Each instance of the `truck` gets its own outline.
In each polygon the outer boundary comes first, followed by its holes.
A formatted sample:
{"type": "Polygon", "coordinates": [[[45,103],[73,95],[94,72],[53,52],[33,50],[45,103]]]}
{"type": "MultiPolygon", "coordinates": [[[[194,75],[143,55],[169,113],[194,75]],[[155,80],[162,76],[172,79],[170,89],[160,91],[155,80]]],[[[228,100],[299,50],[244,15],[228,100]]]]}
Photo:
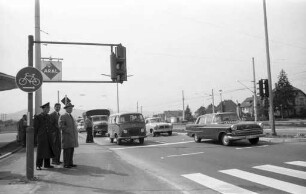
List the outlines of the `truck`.
{"type": "Polygon", "coordinates": [[[84,121],[85,121],[87,116],[89,116],[91,117],[92,125],[93,136],[96,137],[97,135],[98,134],[102,136],[105,136],[108,130],[108,118],[110,114],[110,111],[107,109],[93,109],[87,111],[82,114],[84,121]]]}

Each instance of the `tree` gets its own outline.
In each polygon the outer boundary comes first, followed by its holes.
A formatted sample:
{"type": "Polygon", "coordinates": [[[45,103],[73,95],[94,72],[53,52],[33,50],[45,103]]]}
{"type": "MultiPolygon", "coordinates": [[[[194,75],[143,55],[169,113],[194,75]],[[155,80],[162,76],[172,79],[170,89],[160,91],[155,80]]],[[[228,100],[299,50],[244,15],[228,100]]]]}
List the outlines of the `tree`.
{"type": "Polygon", "coordinates": [[[206,114],[206,108],[202,106],[196,111],[195,112],[196,116],[198,117],[198,116],[206,114]]]}
{"type": "Polygon", "coordinates": [[[281,112],[282,117],[284,113],[286,114],[283,116],[289,116],[290,114],[290,112],[294,112],[295,98],[295,93],[293,87],[290,83],[288,79],[287,75],[283,69],[282,69],[278,77],[279,80],[278,81],[276,85],[276,89],[275,89],[273,101],[274,105],[274,110],[278,110],[277,109],[281,112]]]}
{"type": "Polygon", "coordinates": [[[189,107],[189,105],[187,105],[185,112],[185,120],[190,121],[194,120],[193,119],[191,111],[189,107]]]}

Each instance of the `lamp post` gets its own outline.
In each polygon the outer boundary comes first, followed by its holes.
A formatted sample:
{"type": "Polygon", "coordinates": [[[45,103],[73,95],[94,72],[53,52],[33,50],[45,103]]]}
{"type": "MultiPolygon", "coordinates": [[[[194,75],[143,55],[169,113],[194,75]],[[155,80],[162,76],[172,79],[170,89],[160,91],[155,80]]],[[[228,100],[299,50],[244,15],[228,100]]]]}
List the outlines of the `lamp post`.
{"type": "MultiPolygon", "coordinates": [[[[117,92],[116,90],[117,96],[117,113],[119,113],[119,95],[118,82],[116,82],[116,88],[117,92]]],[[[101,75],[109,77],[111,77],[111,75],[105,74],[101,74],[101,75]]],[[[132,75],[127,75],[127,77],[130,77],[134,75],[132,75]]]]}

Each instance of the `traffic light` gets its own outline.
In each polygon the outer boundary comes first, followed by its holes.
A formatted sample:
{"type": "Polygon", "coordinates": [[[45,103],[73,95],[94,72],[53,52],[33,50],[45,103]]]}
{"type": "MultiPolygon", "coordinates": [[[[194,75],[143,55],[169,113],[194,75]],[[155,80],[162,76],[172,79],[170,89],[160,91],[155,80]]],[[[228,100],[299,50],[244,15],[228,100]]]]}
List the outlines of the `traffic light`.
{"type": "Polygon", "coordinates": [[[123,81],[127,81],[127,77],[126,60],[126,48],[121,45],[121,44],[116,47],[116,53],[114,53],[112,52],[110,56],[111,70],[111,79],[114,81],[122,83],[123,81]]]}
{"type": "Polygon", "coordinates": [[[259,83],[259,93],[260,97],[264,97],[263,84],[263,79],[260,79],[258,85],[259,83]]]}
{"type": "Polygon", "coordinates": [[[264,95],[265,97],[269,97],[269,88],[268,79],[264,79],[264,95]]]}

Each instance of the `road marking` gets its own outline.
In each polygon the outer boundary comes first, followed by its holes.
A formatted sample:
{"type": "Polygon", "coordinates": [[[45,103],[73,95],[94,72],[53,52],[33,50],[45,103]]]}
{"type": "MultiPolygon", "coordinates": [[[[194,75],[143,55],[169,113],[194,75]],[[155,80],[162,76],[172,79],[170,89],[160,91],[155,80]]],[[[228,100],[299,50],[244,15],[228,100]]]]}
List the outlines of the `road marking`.
{"type": "Polygon", "coordinates": [[[256,148],[266,147],[270,145],[260,145],[262,146],[257,146],[247,147],[235,148],[239,150],[241,149],[245,149],[256,148]]]}
{"type": "Polygon", "coordinates": [[[270,187],[274,188],[275,189],[284,191],[290,193],[298,193],[296,194],[306,193],[306,187],[301,186],[294,184],[282,181],[267,177],[244,171],[236,169],[228,169],[230,170],[226,170],[218,171],[232,176],[234,176],[243,179],[253,182],[270,187]]]}
{"type": "Polygon", "coordinates": [[[255,192],[250,191],[234,185],[229,183],[225,182],[219,180],[205,175],[200,173],[195,173],[193,174],[189,174],[181,175],[184,177],[191,180],[196,182],[204,186],[214,190],[223,194],[230,194],[228,193],[234,194],[232,193],[241,194],[255,194],[255,192]]]}
{"type": "MultiPolygon", "coordinates": [[[[165,157],[175,157],[186,156],[193,155],[202,154],[205,152],[197,152],[195,153],[182,154],[178,155],[170,155],[165,157]]],[[[162,156],[162,158],[163,158],[163,157],[162,156]]]]}
{"type": "Polygon", "coordinates": [[[128,147],[124,147],[116,148],[118,147],[114,148],[110,148],[108,149],[115,150],[119,150],[128,149],[143,148],[151,147],[166,146],[171,145],[182,144],[194,142],[195,141],[186,141],[182,142],[169,143],[159,144],[152,145],[138,146],[128,147]]]}
{"type": "Polygon", "coordinates": [[[291,162],[285,162],[285,163],[293,165],[302,166],[302,167],[306,167],[306,162],[302,161],[293,161],[291,162]]]}
{"type": "Polygon", "coordinates": [[[259,166],[252,167],[254,168],[267,171],[276,173],[281,174],[298,178],[302,179],[306,179],[306,172],[301,171],[297,170],[290,169],[276,166],[272,165],[263,165],[259,166]]]}

